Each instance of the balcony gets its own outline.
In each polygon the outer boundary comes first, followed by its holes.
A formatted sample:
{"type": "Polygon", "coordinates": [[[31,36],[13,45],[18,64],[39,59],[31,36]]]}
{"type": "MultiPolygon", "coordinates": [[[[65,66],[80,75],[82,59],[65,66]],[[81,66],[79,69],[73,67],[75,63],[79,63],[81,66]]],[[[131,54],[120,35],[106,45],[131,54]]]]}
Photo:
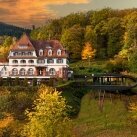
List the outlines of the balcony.
{"type": "Polygon", "coordinates": [[[46,66],[45,63],[37,63],[36,66],[39,67],[45,67],[46,66]]]}

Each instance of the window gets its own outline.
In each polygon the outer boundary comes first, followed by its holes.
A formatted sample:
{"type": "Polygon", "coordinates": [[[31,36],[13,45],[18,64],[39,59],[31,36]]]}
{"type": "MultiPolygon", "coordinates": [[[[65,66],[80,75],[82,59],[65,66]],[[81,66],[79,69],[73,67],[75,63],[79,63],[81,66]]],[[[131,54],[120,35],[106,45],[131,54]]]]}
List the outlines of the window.
{"type": "Polygon", "coordinates": [[[26,60],[21,60],[20,62],[21,64],[25,64],[26,62],[26,60]]]}
{"type": "Polygon", "coordinates": [[[53,68],[52,67],[49,71],[50,76],[51,75],[55,75],[56,73],[55,69],[53,68]]]}
{"type": "Polygon", "coordinates": [[[24,56],[25,56],[25,52],[22,52],[21,55],[24,56]]]}
{"type": "Polygon", "coordinates": [[[59,50],[61,49],[57,50],[57,55],[60,56],[61,56],[61,50],[59,50]]]}
{"type": "Polygon", "coordinates": [[[20,75],[23,76],[24,76],[26,71],[25,70],[23,67],[21,70],[20,68],[20,75]]]}
{"type": "Polygon", "coordinates": [[[54,59],[47,59],[47,63],[50,64],[54,63],[54,59]]]}
{"type": "Polygon", "coordinates": [[[37,63],[40,64],[44,64],[45,62],[45,60],[38,60],[37,63]]]}
{"type": "Polygon", "coordinates": [[[18,60],[13,60],[12,62],[13,64],[17,64],[18,62],[18,60]]]}
{"type": "Polygon", "coordinates": [[[48,52],[48,55],[51,56],[52,55],[52,51],[51,48],[48,52]]]}
{"type": "Polygon", "coordinates": [[[21,56],[23,54],[20,52],[18,52],[18,56],[21,56]]]}
{"type": "Polygon", "coordinates": [[[18,75],[18,71],[15,67],[13,70],[12,68],[12,75],[14,75],[14,76],[18,75]]]}
{"type": "Polygon", "coordinates": [[[19,45],[18,47],[21,49],[26,49],[27,47],[27,45],[19,45]]]}
{"type": "Polygon", "coordinates": [[[34,62],[34,60],[29,60],[28,62],[29,64],[33,64],[34,62]]]}
{"type": "Polygon", "coordinates": [[[31,67],[28,71],[28,75],[33,75],[33,69],[31,67]]]}
{"type": "Polygon", "coordinates": [[[57,59],[57,63],[59,64],[63,63],[63,59],[57,59]]]}
{"type": "Polygon", "coordinates": [[[28,56],[32,56],[34,54],[32,52],[28,52],[28,56]]]}
{"type": "Polygon", "coordinates": [[[41,48],[39,51],[39,56],[43,56],[43,50],[41,48]]]}
{"type": "Polygon", "coordinates": [[[18,52],[14,52],[13,55],[13,56],[17,56],[18,54],[18,52]]]}

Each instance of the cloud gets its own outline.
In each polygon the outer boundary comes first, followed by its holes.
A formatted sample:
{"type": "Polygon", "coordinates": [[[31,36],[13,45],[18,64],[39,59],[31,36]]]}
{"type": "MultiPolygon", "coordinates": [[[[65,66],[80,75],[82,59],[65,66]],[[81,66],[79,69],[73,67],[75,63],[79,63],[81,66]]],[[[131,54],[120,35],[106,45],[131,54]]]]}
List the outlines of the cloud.
{"type": "Polygon", "coordinates": [[[51,18],[56,16],[56,15],[55,11],[53,11],[47,7],[50,5],[62,5],[70,3],[73,4],[85,4],[89,2],[89,0],[0,0],[0,21],[4,21],[5,22],[19,25],[28,26],[32,24],[36,24],[43,23],[46,19],[51,18]]]}

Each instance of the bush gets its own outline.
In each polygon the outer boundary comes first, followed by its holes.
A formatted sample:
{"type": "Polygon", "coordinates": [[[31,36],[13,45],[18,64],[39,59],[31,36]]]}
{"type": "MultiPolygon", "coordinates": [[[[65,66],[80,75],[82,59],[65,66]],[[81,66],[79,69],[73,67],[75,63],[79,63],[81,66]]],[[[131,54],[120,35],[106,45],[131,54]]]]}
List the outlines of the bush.
{"type": "Polygon", "coordinates": [[[45,137],[51,137],[58,136],[67,137],[71,136],[70,133],[70,121],[68,117],[67,116],[67,111],[68,107],[66,103],[65,98],[62,97],[59,92],[54,89],[50,87],[47,87],[43,85],[41,85],[38,91],[38,97],[34,102],[33,111],[28,111],[27,109],[26,114],[28,118],[28,123],[25,124],[24,127],[23,131],[21,133],[23,137],[26,136],[30,136],[34,137],[38,136],[45,137]]]}
{"type": "Polygon", "coordinates": [[[117,58],[119,57],[115,58],[114,60],[110,60],[106,65],[106,68],[107,72],[114,73],[120,73],[120,72],[128,70],[128,65],[127,61],[121,58],[117,58]]]}

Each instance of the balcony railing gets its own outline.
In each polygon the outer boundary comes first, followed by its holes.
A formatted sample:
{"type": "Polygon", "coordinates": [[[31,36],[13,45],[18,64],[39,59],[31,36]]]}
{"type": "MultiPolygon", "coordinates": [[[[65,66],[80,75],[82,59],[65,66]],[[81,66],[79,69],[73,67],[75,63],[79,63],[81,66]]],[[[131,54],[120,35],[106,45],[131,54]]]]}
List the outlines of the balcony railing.
{"type": "Polygon", "coordinates": [[[48,72],[41,74],[35,74],[31,75],[27,74],[23,75],[19,74],[15,75],[16,74],[11,74],[8,76],[12,76],[15,77],[13,76],[18,77],[37,77],[35,76],[43,77],[48,76],[52,77],[56,77],[58,75],[53,75],[48,72]]]}

